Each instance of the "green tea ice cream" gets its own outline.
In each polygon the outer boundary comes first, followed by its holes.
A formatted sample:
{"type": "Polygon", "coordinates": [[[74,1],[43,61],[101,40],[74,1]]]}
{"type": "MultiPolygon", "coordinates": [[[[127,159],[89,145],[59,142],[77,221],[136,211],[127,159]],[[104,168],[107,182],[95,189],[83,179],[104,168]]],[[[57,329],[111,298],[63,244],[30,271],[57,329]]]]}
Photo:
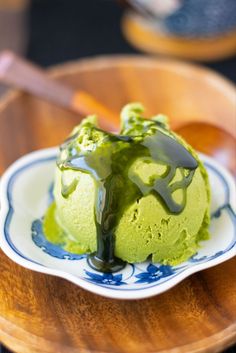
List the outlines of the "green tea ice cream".
{"type": "Polygon", "coordinates": [[[187,143],[169,129],[165,116],[159,115],[148,120],[143,117],[143,108],[139,103],[133,103],[124,107],[121,113],[121,128],[119,134],[108,133],[98,128],[96,116],[90,116],[82,121],[73,131],[71,135],[61,147],[57,163],[54,191],[55,202],[51,205],[44,219],[44,232],[49,241],[59,244],[69,251],[75,253],[89,253],[89,264],[95,269],[110,272],[119,270],[125,262],[135,263],[144,261],[150,256],[153,262],[174,265],[181,263],[196,253],[200,241],[208,238],[210,193],[207,173],[196,153],[187,143]]]}

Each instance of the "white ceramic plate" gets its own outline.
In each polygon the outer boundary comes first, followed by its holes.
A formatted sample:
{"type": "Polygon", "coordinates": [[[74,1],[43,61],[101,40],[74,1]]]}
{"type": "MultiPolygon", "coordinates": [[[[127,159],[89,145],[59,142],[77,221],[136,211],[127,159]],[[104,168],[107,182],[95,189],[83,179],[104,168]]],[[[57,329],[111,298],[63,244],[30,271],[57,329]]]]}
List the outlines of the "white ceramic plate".
{"type": "Polygon", "coordinates": [[[0,189],[0,246],[7,256],[20,265],[32,270],[61,277],[66,279],[92,292],[108,297],[120,299],[135,299],[149,297],[166,291],[193,273],[216,265],[231,258],[236,255],[236,196],[234,180],[224,168],[208,157],[201,155],[209,174],[212,193],[212,203],[211,207],[212,217],[210,230],[212,235],[210,240],[202,242],[202,246],[198,253],[186,262],[178,266],[165,266],[148,262],[136,264],[129,264],[121,272],[113,274],[102,274],[93,270],[87,265],[86,254],[81,256],[66,252],[58,246],[50,244],[45,238],[42,231],[42,218],[48,205],[52,199],[52,187],[57,149],[53,148],[31,153],[18,160],[6,171],[1,180],[0,189]]]}

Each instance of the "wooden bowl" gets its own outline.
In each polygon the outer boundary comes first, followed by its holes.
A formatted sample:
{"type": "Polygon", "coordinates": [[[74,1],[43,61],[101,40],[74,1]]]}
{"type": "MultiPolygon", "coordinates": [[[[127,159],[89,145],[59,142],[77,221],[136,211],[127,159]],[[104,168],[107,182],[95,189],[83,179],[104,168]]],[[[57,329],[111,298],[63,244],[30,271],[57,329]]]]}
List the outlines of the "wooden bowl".
{"type": "MultiPolygon", "coordinates": [[[[0,340],[11,349],[19,353],[59,352],[64,353],[94,352],[99,353],[135,353],[158,352],[167,353],[202,352],[217,352],[236,342],[236,259],[229,260],[223,264],[194,275],[166,293],[149,299],[137,301],[120,301],[106,299],[87,292],[64,280],[29,271],[10,261],[1,251],[0,253],[0,340]]],[[[213,123],[235,135],[235,119],[236,107],[234,86],[219,76],[205,69],[177,62],[151,59],[143,57],[124,57],[107,57],[80,61],[74,64],[63,65],[53,70],[53,75],[73,86],[87,91],[115,110],[119,111],[123,104],[134,100],[143,102],[147,109],[147,115],[161,112],[170,116],[172,126],[178,128],[182,124],[192,121],[213,123]]],[[[17,158],[30,151],[59,144],[79,121],[79,117],[40,100],[18,92],[12,92],[0,102],[0,173],[17,158]]]]}

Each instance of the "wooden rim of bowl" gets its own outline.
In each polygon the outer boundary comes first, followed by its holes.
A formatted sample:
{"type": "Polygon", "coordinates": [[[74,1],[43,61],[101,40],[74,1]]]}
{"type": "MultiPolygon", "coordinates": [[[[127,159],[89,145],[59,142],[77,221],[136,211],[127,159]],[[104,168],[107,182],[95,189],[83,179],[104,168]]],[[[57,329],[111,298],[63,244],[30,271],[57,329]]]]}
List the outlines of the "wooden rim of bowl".
{"type": "MultiPolygon", "coordinates": [[[[228,79],[219,74],[213,70],[206,67],[201,66],[197,64],[175,59],[160,58],[150,57],[146,55],[107,55],[103,56],[97,56],[90,58],[85,58],[73,61],[69,61],[64,64],[59,64],[48,68],[48,73],[56,79],[60,79],[61,76],[68,75],[72,75],[76,72],[85,72],[91,70],[97,71],[108,68],[117,67],[124,67],[132,65],[142,68],[155,69],[160,68],[175,72],[177,68],[185,77],[191,77],[191,79],[201,79],[206,82],[209,86],[216,87],[219,92],[228,99],[230,103],[234,106],[236,112],[236,85],[228,79]]],[[[17,89],[11,89],[0,98],[0,114],[7,108],[9,104],[20,97],[24,93],[17,89]]],[[[236,138],[236,132],[235,130],[224,128],[236,138]]],[[[215,122],[215,124],[224,129],[222,125],[215,122]]]]}
{"type": "MultiPolygon", "coordinates": [[[[150,57],[146,55],[118,55],[96,56],[92,58],[85,58],[77,60],[69,61],[63,64],[54,65],[48,68],[48,73],[57,80],[61,76],[67,74],[71,75],[76,72],[88,71],[92,69],[98,71],[106,68],[110,68],[119,65],[120,67],[129,66],[129,64],[134,64],[140,67],[150,69],[151,67],[156,68],[167,68],[174,71],[178,68],[183,73],[187,76],[201,76],[202,78],[213,86],[217,85],[225,96],[226,93],[229,99],[235,104],[236,85],[233,82],[211,69],[197,64],[175,59],[161,58],[150,57]]],[[[0,113],[5,107],[5,106],[18,96],[24,93],[17,89],[11,89],[0,98],[0,113]]]]}

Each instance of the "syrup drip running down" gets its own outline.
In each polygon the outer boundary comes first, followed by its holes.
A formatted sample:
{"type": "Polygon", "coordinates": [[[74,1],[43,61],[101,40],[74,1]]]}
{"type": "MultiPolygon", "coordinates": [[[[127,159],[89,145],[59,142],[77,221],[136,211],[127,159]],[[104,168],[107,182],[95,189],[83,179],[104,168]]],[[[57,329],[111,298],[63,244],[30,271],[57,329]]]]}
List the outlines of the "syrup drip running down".
{"type": "MultiPolygon", "coordinates": [[[[117,135],[100,130],[88,118],[82,125],[61,147],[61,156],[57,163],[62,172],[68,169],[89,174],[93,178],[96,188],[96,197],[94,210],[97,235],[97,251],[89,255],[88,260],[90,266],[96,270],[109,273],[121,270],[126,263],[115,257],[115,230],[125,209],[138,199],[149,194],[154,195],[170,214],[178,214],[182,212],[186,204],[186,193],[198,164],[196,160],[186,148],[166,129],[164,124],[155,120],[147,120],[135,115],[124,123],[121,134],[117,135]],[[132,171],[131,167],[139,158],[151,160],[155,163],[166,166],[166,171],[163,175],[152,178],[148,183],[144,183],[140,177],[132,171]],[[175,190],[182,190],[183,198],[180,204],[175,202],[172,195],[175,190]],[[173,182],[177,168],[181,173],[182,177],[180,181],[173,182]],[[84,142],[84,135],[87,139],[87,148],[80,148],[84,142]]],[[[75,189],[78,182],[78,177],[68,186],[64,186],[62,176],[62,195],[67,198],[75,189]]]]}

